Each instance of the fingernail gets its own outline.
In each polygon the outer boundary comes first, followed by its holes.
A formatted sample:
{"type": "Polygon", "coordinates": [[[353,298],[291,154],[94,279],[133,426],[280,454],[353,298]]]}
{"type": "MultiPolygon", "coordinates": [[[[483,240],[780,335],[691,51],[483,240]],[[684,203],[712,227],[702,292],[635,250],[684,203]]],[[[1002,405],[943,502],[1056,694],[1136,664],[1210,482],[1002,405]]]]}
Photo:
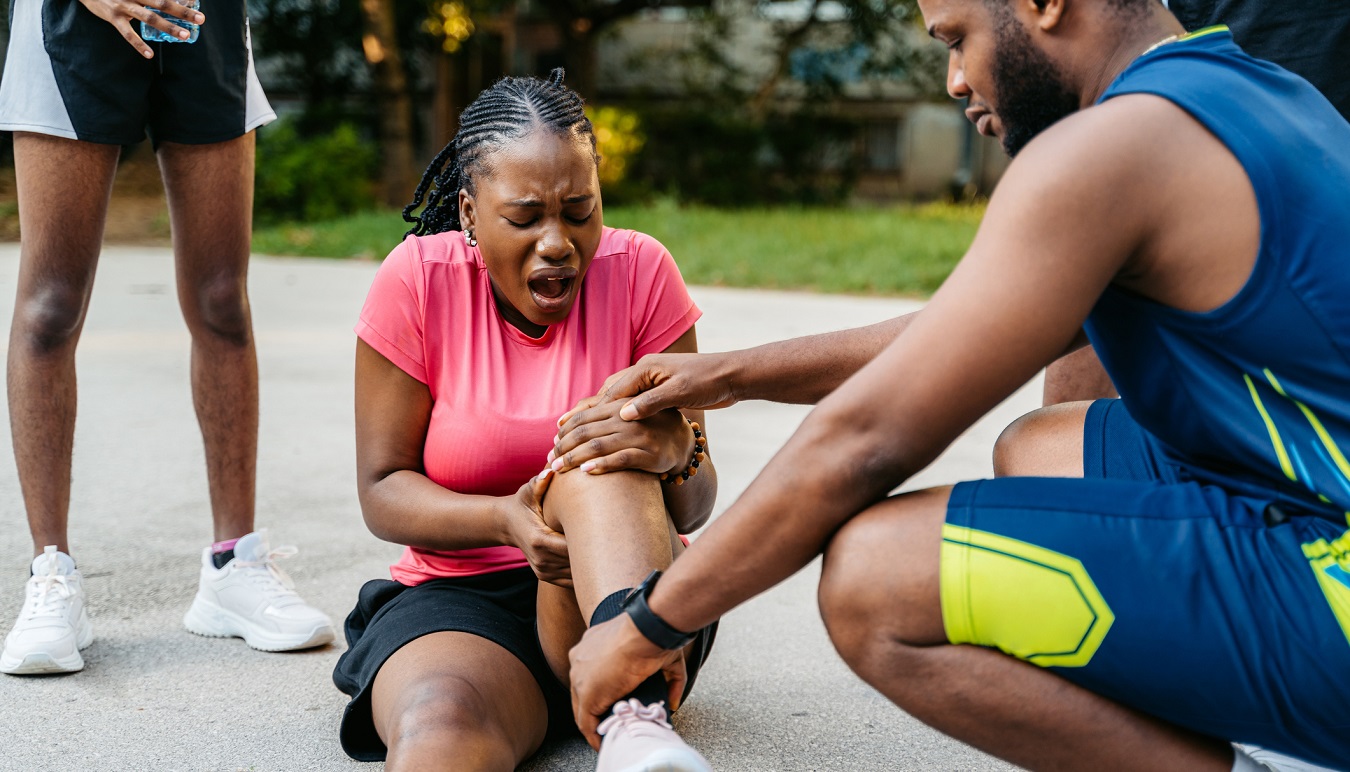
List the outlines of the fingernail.
{"type": "Polygon", "coordinates": [[[547,463],[552,463],[556,457],[556,451],[550,450],[548,454],[546,459],[547,463]]]}
{"type": "Polygon", "coordinates": [[[563,465],[563,458],[558,458],[553,460],[550,466],[551,470],[555,472],[559,471],[563,465]]]}
{"type": "Polygon", "coordinates": [[[590,472],[596,468],[597,464],[592,461],[586,461],[580,467],[581,472],[590,472]]]}
{"type": "Polygon", "coordinates": [[[625,420],[635,420],[637,417],[637,410],[631,403],[625,405],[620,411],[620,417],[625,420]]]}
{"type": "Polygon", "coordinates": [[[182,39],[187,39],[190,35],[189,31],[183,30],[178,33],[178,36],[182,39]]]}
{"type": "Polygon", "coordinates": [[[553,443],[556,445],[560,440],[560,433],[555,435],[553,439],[553,443]]]}

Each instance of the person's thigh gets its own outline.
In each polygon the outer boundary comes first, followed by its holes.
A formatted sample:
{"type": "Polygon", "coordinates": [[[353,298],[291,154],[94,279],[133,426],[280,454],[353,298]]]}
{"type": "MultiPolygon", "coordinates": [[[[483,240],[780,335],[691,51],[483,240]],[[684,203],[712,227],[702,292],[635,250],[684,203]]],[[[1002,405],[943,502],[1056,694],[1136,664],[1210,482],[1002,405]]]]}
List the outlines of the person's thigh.
{"type": "Polygon", "coordinates": [[[191,315],[195,308],[209,314],[214,306],[234,306],[245,293],[245,280],[251,240],[255,135],[251,132],[232,140],[204,145],[191,145],[166,142],[159,146],[158,157],[168,199],[180,297],[185,313],[191,315]]]}
{"type": "Polygon", "coordinates": [[[1333,583],[1321,581],[1318,561],[1333,554],[1350,566],[1350,533],[1327,520],[1304,516],[1266,525],[1264,501],[1234,497],[1215,487],[1116,480],[1010,478],[959,485],[952,490],[942,535],[940,612],[949,642],[987,646],[1048,669],[1098,694],[1191,730],[1232,741],[1250,742],[1324,763],[1350,758],[1350,703],[1328,697],[1326,685],[1350,683],[1350,599],[1340,597],[1333,583]]]}
{"type": "Polygon", "coordinates": [[[18,132],[14,135],[15,165],[22,245],[19,297],[23,299],[40,290],[76,295],[81,302],[86,301],[102,241],[105,219],[120,147],[72,140],[41,134],[18,132]]]}
{"type": "MultiPolygon", "coordinates": [[[[423,636],[403,646],[386,661],[374,679],[371,695],[372,720],[380,739],[390,748],[391,762],[403,743],[438,735],[458,736],[475,735],[496,738],[510,747],[516,764],[525,759],[541,745],[547,728],[548,712],[542,690],[530,670],[505,648],[477,635],[459,632],[440,632],[423,636]]],[[[454,767],[447,756],[447,768],[454,767]]]]}

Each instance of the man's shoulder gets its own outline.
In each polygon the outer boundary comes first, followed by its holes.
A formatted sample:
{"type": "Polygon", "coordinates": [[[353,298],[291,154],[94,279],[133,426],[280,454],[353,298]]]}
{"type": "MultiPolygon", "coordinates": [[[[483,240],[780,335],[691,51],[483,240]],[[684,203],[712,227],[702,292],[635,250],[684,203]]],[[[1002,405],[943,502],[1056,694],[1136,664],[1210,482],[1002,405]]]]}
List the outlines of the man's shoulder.
{"type": "Polygon", "coordinates": [[[1171,150],[1178,138],[1204,131],[1183,109],[1165,98],[1148,94],[1129,94],[1080,110],[1055,124],[1027,144],[1008,169],[1009,174],[1034,175],[1048,181],[1102,185],[1110,181],[1135,179],[1167,168],[1176,156],[1171,150]]]}

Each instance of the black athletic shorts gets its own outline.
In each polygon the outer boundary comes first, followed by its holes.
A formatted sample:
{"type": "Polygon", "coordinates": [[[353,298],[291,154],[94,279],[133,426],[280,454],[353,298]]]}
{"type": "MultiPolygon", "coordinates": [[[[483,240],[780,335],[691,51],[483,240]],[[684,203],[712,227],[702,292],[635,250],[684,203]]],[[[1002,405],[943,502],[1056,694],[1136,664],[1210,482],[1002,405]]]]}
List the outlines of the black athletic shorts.
{"type": "MultiPolygon", "coordinates": [[[[467,632],[488,639],[508,650],[530,670],[543,692],[548,708],[548,737],[555,738],[577,734],[568,689],[554,676],[541,648],[536,631],[536,598],[538,580],[528,567],[468,577],[436,579],[411,587],[389,580],[371,580],[361,588],[357,604],[344,623],[349,648],[339,659],[332,676],[336,687],[353,698],[344,711],[340,727],[340,742],[346,754],[360,761],[383,761],[387,750],[375,731],[371,711],[371,687],[380,668],[398,649],[420,637],[437,632],[467,632]]],[[[698,671],[711,649],[717,624],[700,631],[686,663],[688,674],[685,697],[690,693],[698,671]]]]}
{"type": "MultiPolygon", "coordinates": [[[[195,43],[149,43],[156,56],[148,61],[127,42],[113,26],[92,14],[79,0],[10,0],[10,39],[0,90],[0,130],[32,132],[96,143],[127,145],[142,141],[148,133],[155,145],[165,141],[187,144],[208,144],[237,138],[275,118],[254,71],[245,0],[202,0],[201,11],[207,18],[195,43]]],[[[133,28],[140,33],[140,22],[132,21],[133,28]]]]}

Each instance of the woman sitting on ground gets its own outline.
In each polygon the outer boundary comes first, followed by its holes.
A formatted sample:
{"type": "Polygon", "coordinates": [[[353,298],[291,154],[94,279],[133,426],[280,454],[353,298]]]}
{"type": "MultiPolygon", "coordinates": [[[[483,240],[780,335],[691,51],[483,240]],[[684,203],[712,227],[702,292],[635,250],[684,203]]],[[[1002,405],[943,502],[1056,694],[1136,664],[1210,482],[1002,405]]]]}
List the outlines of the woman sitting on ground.
{"type": "MultiPolygon", "coordinates": [[[[552,449],[560,416],[600,389],[606,377],[652,352],[695,352],[696,308],[668,251],[645,234],[603,227],[595,138],[579,97],[555,70],[549,80],[506,78],[484,92],[461,114],[458,133],[427,170],[404,217],[417,225],[379,269],[356,329],[356,433],[360,502],[369,529],[383,540],[409,545],[387,579],[367,582],[345,626],[349,644],[333,675],[338,687],[352,697],[339,730],[344,749],[356,760],[387,760],[387,769],[511,769],[536,751],[546,737],[575,732],[568,689],[568,652],[587,627],[621,614],[625,596],[652,571],[666,568],[685,545],[678,536],[704,524],[715,500],[716,481],[698,425],[702,411],[670,411],[639,423],[620,420],[615,406],[584,404],[588,410],[615,413],[566,464],[581,468],[554,475],[552,449]]],[[[700,631],[686,649],[685,666],[654,677],[614,707],[601,748],[598,769],[706,770],[706,763],[671,730],[663,701],[678,706],[711,644],[715,626],[700,631]]]]}

